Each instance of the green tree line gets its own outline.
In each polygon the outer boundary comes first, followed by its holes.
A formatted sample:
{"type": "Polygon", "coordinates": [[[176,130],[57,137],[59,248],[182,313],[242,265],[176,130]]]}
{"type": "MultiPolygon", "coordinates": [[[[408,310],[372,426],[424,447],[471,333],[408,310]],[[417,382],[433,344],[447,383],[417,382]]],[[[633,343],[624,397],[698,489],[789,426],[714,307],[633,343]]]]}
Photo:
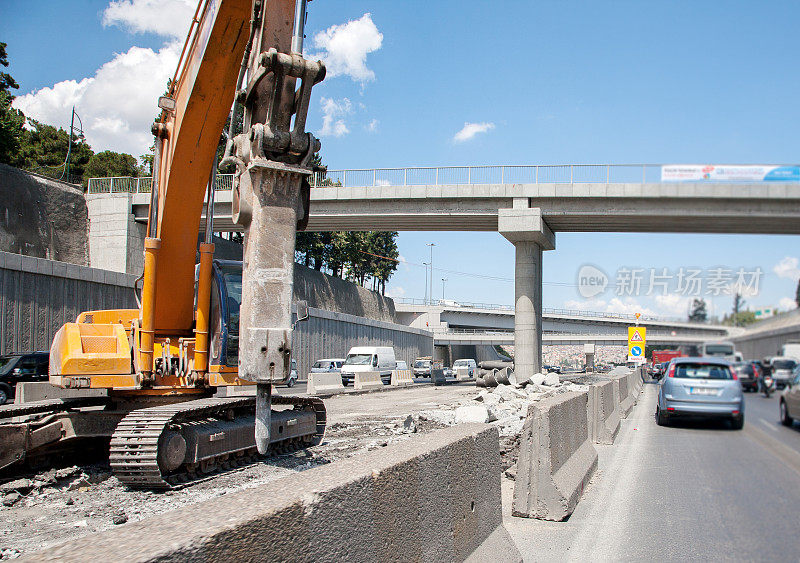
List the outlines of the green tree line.
{"type": "MultiPolygon", "coordinates": [[[[81,134],[73,137],[70,150],[70,132],[25,116],[23,112],[12,107],[14,97],[10,91],[20,87],[9,73],[0,72],[0,163],[6,164],[75,183],[86,184],[91,177],[123,176],[137,176],[144,171],[133,155],[106,150],[95,153],[81,134]],[[70,155],[69,179],[65,168],[68,151],[70,155]]],[[[7,44],[0,41],[0,66],[8,68],[7,44]]]]}
{"type": "Polygon", "coordinates": [[[365,287],[371,284],[371,289],[385,295],[386,283],[397,269],[399,253],[396,241],[398,232],[360,232],[350,231],[348,232],[297,232],[296,261],[309,267],[359,284],[365,287]]]}

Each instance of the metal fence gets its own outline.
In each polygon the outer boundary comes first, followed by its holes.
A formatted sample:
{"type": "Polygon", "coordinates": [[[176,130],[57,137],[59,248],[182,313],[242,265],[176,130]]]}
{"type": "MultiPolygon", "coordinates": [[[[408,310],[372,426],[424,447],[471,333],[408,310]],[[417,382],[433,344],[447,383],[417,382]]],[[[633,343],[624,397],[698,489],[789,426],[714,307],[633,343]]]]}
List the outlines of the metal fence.
{"type": "MultiPolygon", "coordinates": [[[[150,193],[152,186],[152,177],[109,177],[107,178],[90,178],[88,184],[88,193],[92,194],[111,193],[150,193]]],[[[216,179],[215,186],[215,190],[220,191],[230,191],[233,186],[233,174],[219,174],[216,179]]]]}
{"type": "MultiPolygon", "coordinates": [[[[641,183],[661,183],[662,164],[568,164],[564,165],[457,166],[329,170],[312,174],[311,187],[360,187],[506,184],[641,183]]],[[[89,180],[89,193],[113,193],[118,192],[149,193],[151,178],[94,178],[89,180]]],[[[231,190],[233,174],[219,174],[217,178],[216,190],[231,190]]]]}

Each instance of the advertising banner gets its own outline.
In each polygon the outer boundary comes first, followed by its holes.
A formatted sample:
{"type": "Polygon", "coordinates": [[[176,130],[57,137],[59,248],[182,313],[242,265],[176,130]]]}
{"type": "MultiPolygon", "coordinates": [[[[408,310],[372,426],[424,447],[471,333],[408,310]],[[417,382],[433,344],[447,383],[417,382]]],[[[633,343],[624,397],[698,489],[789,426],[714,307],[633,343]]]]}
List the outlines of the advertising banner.
{"type": "Polygon", "coordinates": [[[800,166],[750,165],[661,165],[661,182],[701,181],[714,182],[729,182],[733,181],[752,182],[785,181],[800,182],[800,166]]]}

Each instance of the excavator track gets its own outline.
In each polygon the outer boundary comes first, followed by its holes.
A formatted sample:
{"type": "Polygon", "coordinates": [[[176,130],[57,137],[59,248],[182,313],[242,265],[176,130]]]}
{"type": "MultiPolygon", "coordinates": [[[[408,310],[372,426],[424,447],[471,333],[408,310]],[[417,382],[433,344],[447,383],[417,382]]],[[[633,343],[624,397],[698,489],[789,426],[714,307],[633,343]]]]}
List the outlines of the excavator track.
{"type": "Polygon", "coordinates": [[[107,405],[111,400],[107,397],[81,397],[77,398],[50,399],[25,403],[19,405],[15,404],[0,406],[0,419],[12,418],[34,414],[47,414],[66,411],[72,409],[84,407],[107,405]]]}
{"type": "MultiPolygon", "coordinates": [[[[181,487],[188,483],[203,479],[216,470],[225,470],[254,461],[258,458],[253,428],[256,401],[254,397],[238,398],[208,398],[134,410],[122,419],[111,439],[109,456],[110,464],[115,475],[122,483],[134,488],[164,489],[181,487]],[[171,468],[164,460],[175,450],[181,458],[180,447],[187,447],[187,458],[202,448],[213,449],[200,459],[194,459],[171,468]]],[[[271,450],[280,453],[295,449],[317,445],[322,441],[326,425],[326,410],[321,399],[309,397],[285,397],[273,395],[271,404],[295,407],[284,411],[273,411],[271,450]],[[299,435],[288,432],[299,420],[307,431],[299,435]],[[307,420],[313,414],[313,421],[307,420]]]]}

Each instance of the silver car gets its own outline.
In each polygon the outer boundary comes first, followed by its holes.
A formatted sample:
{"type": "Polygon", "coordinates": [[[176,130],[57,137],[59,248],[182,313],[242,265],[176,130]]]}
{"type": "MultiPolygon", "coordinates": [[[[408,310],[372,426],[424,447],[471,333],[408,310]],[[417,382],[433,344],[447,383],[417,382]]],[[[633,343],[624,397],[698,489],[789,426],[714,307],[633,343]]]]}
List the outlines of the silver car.
{"type": "Polygon", "coordinates": [[[788,383],[780,398],[779,404],[780,414],[780,418],[783,425],[792,427],[794,420],[800,420],[800,364],[794,368],[792,379],[788,383]]]}
{"type": "Polygon", "coordinates": [[[797,362],[793,358],[783,357],[773,357],[770,363],[771,373],[776,386],[779,389],[783,389],[792,379],[794,370],[797,366],[797,362]]]}
{"type": "Polygon", "coordinates": [[[659,425],[665,426],[675,417],[722,418],[730,419],[733,429],[742,429],[744,422],[744,402],[742,388],[734,371],[730,369],[730,364],[725,360],[708,357],[674,358],[669,365],[667,373],[660,380],[656,418],[659,425]]]}

